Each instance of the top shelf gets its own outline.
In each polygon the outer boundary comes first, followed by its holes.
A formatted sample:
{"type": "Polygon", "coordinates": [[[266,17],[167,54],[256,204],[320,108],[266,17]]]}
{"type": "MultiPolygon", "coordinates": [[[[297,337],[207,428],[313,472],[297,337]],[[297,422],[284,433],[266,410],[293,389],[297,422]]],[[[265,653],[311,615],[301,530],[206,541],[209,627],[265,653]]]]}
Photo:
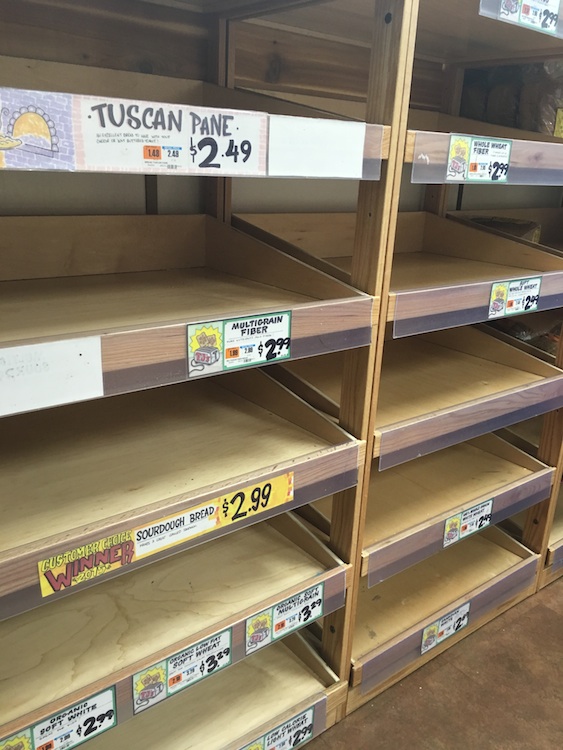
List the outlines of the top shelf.
{"type": "MultiPolygon", "coordinates": [[[[480,0],[421,0],[418,21],[416,52],[417,57],[444,63],[471,62],[517,58],[534,58],[538,56],[557,56],[561,54],[561,45],[558,39],[479,15],[480,0]]],[[[359,46],[369,46],[371,42],[373,3],[368,0],[333,0],[329,2],[310,4],[268,15],[267,23],[295,31],[308,32],[312,35],[353,43],[359,46]]]]}
{"type": "Polygon", "coordinates": [[[234,92],[195,82],[192,87],[189,105],[103,96],[99,89],[96,96],[59,92],[9,88],[0,88],[0,169],[15,170],[99,172],[254,177],[293,177],[378,180],[385,149],[383,126],[354,122],[292,104],[285,107],[277,100],[258,95],[234,92]],[[293,116],[296,109],[305,116],[293,116]]]}

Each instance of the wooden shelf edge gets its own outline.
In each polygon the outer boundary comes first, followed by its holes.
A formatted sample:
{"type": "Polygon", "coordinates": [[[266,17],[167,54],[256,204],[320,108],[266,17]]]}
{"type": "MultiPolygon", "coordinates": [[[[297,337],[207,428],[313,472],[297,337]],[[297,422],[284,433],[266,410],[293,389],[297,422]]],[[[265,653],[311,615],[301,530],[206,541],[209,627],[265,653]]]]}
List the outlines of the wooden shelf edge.
{"type": "Polygon", "coordinates": [[[362,576],[367,576],[369,588],[442,550],[445,545],[445,524],[448,519],[464,511],[492,500],[492,516],[488,523],[495,525],[515,514],[527,509],[549,497],[554,477],[555,469],[547,468],[520,481],[511,483],[493,493],[488,493],[466,500],[424,523],[419,524],[394,536],[364,548],[362,552],[362,576]]]}

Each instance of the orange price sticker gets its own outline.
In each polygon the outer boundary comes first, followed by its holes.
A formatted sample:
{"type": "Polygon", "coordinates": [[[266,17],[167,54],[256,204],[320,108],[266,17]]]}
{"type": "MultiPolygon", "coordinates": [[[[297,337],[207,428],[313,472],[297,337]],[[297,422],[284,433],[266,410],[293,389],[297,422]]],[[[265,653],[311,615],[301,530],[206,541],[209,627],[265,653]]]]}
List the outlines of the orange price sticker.
{"type": "Polygon", "coordinates": [[[50,741],[37,748],[37,750],[54,750],[54,745],[53,741],[50,741]]]}
{"type": "Polygon", "coordinates": [[[238,347],[233,347],[235,348],[230,348],[226,349],[225,355],[227,359],[231,359],[238,358],[240,353],[240,351],[238,347]]]}
{"type": "Polygon", "coordinates": [[[476,163],[470,163],[469,167],[469,171],[472,172],[477,172],[478,170],[478,164],[476,163]]]}
{"type": "Polygon", "coordinates": [[[169,686],[171,687],[176,684],[182,681],[182,674],[176,674],[169,679],[169,686]]]}
{"type": "Polygon", "coordinates": [[[277,632],[285,627],[285,620],[284,620],[275,624],[275,631],[277,632]]]}
{"type": "Polygon", "coordinates": [[[162,160],[162,151],[160,146],[144,146],[143,151],[145,161],[146,160],[162,160]]]}

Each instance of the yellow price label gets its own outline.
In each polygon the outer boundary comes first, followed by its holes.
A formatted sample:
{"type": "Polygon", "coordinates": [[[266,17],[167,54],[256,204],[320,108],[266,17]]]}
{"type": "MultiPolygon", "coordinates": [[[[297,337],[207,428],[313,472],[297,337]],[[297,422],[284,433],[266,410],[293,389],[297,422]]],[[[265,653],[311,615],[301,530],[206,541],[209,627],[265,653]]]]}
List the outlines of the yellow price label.
{"type": "Polygon", "coordinates": [[[251,520],[266,512],[292,501],[294,490],[294,472],[288,472],[195,506],[176,514],[164,517],[135,528],[53,556],[37,563],[42,597],[47,597],[100,576],[191,540],[237,523],[251,520]]]}
{"type": "Polygon", "coordinates": [[[30,730],[26,729],[4,740],[0,740],[0,750],[33,750],[30,730]]]}

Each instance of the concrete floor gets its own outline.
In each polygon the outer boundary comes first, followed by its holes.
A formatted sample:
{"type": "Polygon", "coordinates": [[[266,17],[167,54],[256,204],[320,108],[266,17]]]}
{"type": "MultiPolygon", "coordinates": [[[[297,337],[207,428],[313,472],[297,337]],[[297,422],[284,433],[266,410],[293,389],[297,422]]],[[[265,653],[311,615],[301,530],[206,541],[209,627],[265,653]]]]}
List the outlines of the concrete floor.
{"type": "Polygon", "coordinates": [[[563,748],[563,579],[559,579],[536,595],[518,605],[463,640],[361,708],[308,745],[308,750],[553,750],[563,748]]]}

